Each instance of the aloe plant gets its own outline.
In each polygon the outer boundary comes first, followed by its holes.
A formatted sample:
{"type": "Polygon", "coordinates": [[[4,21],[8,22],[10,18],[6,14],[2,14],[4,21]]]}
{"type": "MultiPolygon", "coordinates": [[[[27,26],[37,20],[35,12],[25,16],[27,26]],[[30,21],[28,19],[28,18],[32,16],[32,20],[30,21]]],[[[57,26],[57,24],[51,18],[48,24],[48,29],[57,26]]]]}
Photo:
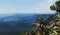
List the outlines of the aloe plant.
{"type": "Polygon", "coordinates": [[[57,28],[59,27],[51,26],[53,27],[48,27],[46,31],[46,35],[57,35],[56,27],[57,28]],[[47,32],[48,32],[48,33],[47,34],[47,32]]]}
{"type": "Polygon", "coordinates": [[[36,20],[36,22],[41,24],[43,22],[43,18],[42,17],[38,17],[36,20]]]}

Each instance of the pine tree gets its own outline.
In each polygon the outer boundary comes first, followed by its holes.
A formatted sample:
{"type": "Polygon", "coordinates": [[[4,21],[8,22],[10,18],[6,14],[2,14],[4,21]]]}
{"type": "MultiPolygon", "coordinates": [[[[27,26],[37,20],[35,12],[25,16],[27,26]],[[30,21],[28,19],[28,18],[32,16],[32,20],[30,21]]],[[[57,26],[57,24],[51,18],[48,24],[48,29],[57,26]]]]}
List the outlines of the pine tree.
{"type": "Polygon", "coordinates": [[[50,9],[56,11],[58,13],[60,13],[60,0],[59,0],[55,2],[56,3],[50,6],[50,9]]]}

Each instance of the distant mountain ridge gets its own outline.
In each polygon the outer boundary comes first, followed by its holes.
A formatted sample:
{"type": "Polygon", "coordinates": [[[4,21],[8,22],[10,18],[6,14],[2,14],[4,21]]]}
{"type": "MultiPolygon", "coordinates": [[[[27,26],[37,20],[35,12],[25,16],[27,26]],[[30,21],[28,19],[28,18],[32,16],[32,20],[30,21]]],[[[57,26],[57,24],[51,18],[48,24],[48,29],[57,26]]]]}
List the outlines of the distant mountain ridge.
{"type": "Polygon", "coordinates": [[[32,28],[33,26],[33,24],[32,23],[36,21],[34,20],[38,17],[42,16],[44,19],[45,20],[51,16],[55,15],[53,14],[5,14],[7,15],[2,15],[4,16],[0,15],[0,30],[5,30],[3,29],[7,30],[11,30],[12,32],[12,30],[17,31],[19,31],[21,28],[21,30],[25,30],[29,28],[32,28]],[[2,16],[2,17],[1,18],[1,16],[2,16]],[[14,30],[14,29],[15,29],[16,30],[14,30]]]}

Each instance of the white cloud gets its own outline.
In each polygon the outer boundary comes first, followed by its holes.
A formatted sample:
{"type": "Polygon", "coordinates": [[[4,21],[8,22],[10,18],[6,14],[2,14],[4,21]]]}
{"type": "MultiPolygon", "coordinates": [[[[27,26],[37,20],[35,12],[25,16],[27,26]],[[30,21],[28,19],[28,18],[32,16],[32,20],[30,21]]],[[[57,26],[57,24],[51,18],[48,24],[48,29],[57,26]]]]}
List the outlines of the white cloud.
{"type": "Polygon", "coordinates": [[[20,10],[20,13],[50,13],[54,13],[54,11],[52,12],[50,9],[50,4],[51,6],[54,2],[54,0],[52,1],[53,0],[48,1],[50,0],[45,0],[45,2],[39,3],[37,3],[33,6],[25,8],[24,7],[20,9],[14,11],[18,11],[19,12],[20,10]],[[25,11],[26,12],[24,12],[24,11],[25,11]]]}
{"type": "MultiPolygon", "coordinates": [[[[38,2],[33,5],[28,6],[30,5],[22,6],[18,5],[20,6],[16,5],[18,6],[12,6],[12,5],[7,3],[5,4],[6,3],[0,4],[0,14],[9,13],[55,13],[51,11],[49,7],[50,7],[50,4],[51,6],[54,2],[54,0],[46,0],[43,2],[43,0],[42,1],[42,2],[38,2]]],[[[14,0],[17,1],[23,1],[21,0],[14,0]]],[[[26,1],[30,1],[28,0],[23,0],[26,1]]],[[[40,0],[40,1],[41,1],[41,0],[40,0]]]]}

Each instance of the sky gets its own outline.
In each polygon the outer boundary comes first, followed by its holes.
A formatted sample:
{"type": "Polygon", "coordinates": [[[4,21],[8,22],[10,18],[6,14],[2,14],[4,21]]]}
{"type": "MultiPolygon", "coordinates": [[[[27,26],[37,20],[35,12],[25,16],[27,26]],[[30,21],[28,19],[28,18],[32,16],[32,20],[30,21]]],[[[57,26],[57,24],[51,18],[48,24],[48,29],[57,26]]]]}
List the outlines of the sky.
{"type": "Polygon", "coordinates": [[[55,11],[51,11],[49,7],[56,1],[54,0],[0,0],[0,14],[4,14],[13,13],[32,13],[45,14],[51,14],[55,13],[55,11]]]}

